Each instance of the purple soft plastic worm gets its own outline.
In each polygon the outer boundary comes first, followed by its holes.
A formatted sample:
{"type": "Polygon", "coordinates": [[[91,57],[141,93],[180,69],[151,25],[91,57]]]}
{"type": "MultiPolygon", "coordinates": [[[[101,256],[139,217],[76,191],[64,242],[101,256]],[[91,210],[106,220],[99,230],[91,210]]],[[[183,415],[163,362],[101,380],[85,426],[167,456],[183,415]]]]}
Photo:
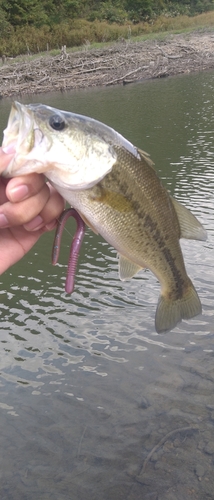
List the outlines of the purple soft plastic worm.
{"type": "Polygon", "coordinates": [[[66,222],[69,217],[74,217],[77,223],[77,228],[71,245],[68,264],[65,288],[66,293],[72,293],[74,289],[75,274],[81,245],[84,237],[85,231],[85,224],[84,222],[76,210],[72,208],[70,208],[63,211],[59,219],[58,225],[57,227],[53,244],[52,257],[52,264],[55,265],[58,261],[61,241],[63,230],[65,226],[66,222]]]}

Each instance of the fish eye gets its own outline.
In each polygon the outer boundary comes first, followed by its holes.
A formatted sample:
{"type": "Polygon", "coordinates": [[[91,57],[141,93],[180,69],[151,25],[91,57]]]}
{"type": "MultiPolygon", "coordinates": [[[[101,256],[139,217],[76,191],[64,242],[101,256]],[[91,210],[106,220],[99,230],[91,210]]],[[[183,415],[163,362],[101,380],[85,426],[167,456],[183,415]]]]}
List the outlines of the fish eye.
{"type": "Polygon", "coordinates": [[[57,131],[62,131],[65,127],[66,124],[64,120],[61,116],[56,114],[57,115],[52,115],[49,120],[49,123],[52,128],[57,131]]]}

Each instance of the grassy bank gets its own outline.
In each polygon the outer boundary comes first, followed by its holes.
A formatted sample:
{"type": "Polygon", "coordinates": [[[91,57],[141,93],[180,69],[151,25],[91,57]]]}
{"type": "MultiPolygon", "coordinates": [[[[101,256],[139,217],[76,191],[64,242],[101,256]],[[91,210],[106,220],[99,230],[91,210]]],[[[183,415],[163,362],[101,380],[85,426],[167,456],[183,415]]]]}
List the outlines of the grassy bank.
{"type": "Polygon", "coordinates": [[[55,49],[60,49],[64,44],[68,48],[84,46],[86,48],[95,43],[102,43],[111,42],[123,39],[127,40],[137,37],[148,37],[158,33],[169,32],[177,33],[185,31],[199,29],[210,29],[214,28],[214,10],[194,17],[182,16],[172,17],[160,16],[153,22],[133,24],[129,23],[121,25],[115,23],[111,24],[97,21],[91,22],[81,19],[55,25],[51,28],[47,25],[40,28],[31,27],[17,28],[10,31],[5,38],[0,38],[0,54],[12,57],[22,54],[34,54],[55,49]]]}

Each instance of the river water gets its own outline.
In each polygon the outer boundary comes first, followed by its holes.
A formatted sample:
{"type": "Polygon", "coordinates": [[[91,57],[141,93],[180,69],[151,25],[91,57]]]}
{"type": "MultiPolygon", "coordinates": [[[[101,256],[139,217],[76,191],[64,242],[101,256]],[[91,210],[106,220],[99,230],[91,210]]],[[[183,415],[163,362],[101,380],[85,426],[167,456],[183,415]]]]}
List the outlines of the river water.
{"type": "MultiPolygon", "coordinates": [[[[19,98],[23,103],[40,102],[94,117],[113,127],[136,145],[149,152],[164,183],[173,195],[193,211],[208,230],[207,242],[181,241],[188,273],[195,284],[203,305],[203,314],[189,321],[184,321],[171,332],[157,336],[154,327],[154,316],[159,293],[159,283],[149,271],[143,272],[129,282],[121,283],[118,278],[116,252],[100,237],[87,230],[80,258],[75,290],[72,296],[65,294],[64,287],[68,252],[75,225],[71,221],[64,234],[59,263],[55,268],[50,263],[53,233],[44,236],[27,256],[0,277],[1,286],[0,387],[0,500],[201,500],[214,499],[214,265],[214,144],[213,139],[214,117],[214,72],[139,83],[128,86],[85,90],[63,94],[55,93],[19,98]]],[[[1,100],[0,105],[0,130],[6,126],[11,100],[1,100]]]]}

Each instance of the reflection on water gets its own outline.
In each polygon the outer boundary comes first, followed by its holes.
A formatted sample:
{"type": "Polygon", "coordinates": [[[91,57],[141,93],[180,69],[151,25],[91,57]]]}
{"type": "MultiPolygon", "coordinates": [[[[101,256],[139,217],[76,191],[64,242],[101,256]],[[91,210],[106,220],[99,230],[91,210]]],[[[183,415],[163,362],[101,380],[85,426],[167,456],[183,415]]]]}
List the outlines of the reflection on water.
{"type": "MultiPolygon", "coordinates": [[[[111,125],[132,141],[150,152],[165,183],[173,195],[193,211],[205,225],[209,235],[207,242],[181,241],[188,272],[198,290],[203,306],[203,314],[195,319],[183,322],[172,332],[158,336],[154,330],[154,316],[159,293],[159,283],[149,271],[143,271],[129,282],[121,283],[118,278],[116,252],[88,229],[82,248],[75,290],[72,296],[65,294],[64,286],[69,246],[75,225],[71,222],[64,235],[59,264],[54,268],[49,264],[53,235],[45,235],[28,256],[1,277],[0,420],[3,431],[0,436],[1,481],[0,490],[1,499],[52,500],[92,500],[145,500],[196,500],[213,499],[214,484],[213,471],[214,372],[213,367],[214,312],[213,295],[214,288],[213,253],[214,240],[213,209],[214,176],[213,171],[213,115],[212,102],[214,74],[210,73],[110,89],[99,89],[75,93],[34,97],[34,102],[42,101],[54,106],[90,115],[111,125]]],[[[5,126],[11,103],[2,100],[1,127],[5,126]]]]}

